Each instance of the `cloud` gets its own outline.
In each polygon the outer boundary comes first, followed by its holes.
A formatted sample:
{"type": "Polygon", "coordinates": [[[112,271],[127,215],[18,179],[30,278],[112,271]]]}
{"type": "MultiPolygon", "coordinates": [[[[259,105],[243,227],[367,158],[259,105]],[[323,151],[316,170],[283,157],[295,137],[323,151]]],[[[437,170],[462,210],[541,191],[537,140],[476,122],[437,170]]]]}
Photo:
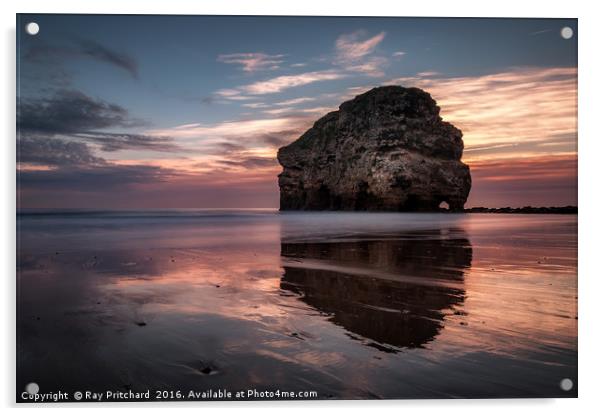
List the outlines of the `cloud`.
{"type": "Polygon", "coordinates": [[[321,107],[316,107],[303,109],[297,110],[303,113],[318,114],[326,115],[327,113],[338,110],[338,107],[334,106],[330,107],[326,106],[319,106],[321,107]]]}
{"type": "Polygon", "coordinates": [[[183,173],[171,168],[149,164],[116,162],[95,156],[88,144],[62,139],[38,137],[21,137],[17,143],[17,175],[19,194],[28,196],[29,205],[35,205],[44,200],[51,204],[60,204],[63,200],[55,192],[66,192],[68,197],[78,193],[93,194],[104,194],[108,200],[106,192],[128,191],[137,186],[152,185],[166,182],[183,173]],[[41,195],[46,195],[46,199],[41,195]]]}
{"type": "Polygon", "coordinates": [[[280,54],[276,55],[270,55],[263,53],[235,53],[231,54],[223,54],[218,56],[217,60],[224,63],[241,65],[244,72],[254,72],[262,70],[274,70],[279,68],[284,61],[283,59],[285,55],[280,54]]]}
{"type": "Polygon", "coordinates": [[[283,101],[277,102],[276,101],[275,105],[282,106],[290,106],[294,105],[309,102],[314,101],[317,99],[314,97],[299,97],[297,98],[291,99],[283,101]]]}
{"type": "Polygon", "coordinates": [[[129,191],[133,188],[166,182],[176,175],[176,170],[143,162],[110,161],[96,155],[95,151],[113,152],[128,149],[168,152],[179,150],[172,138],[142,134],[107,132],[101,130],[110,128],[139,126],[145,123],[131,117],[123,107],[90,97],[78,91],[60,90],[51,96],[33,99],[21,99],[18,106],[17,123],[18,129],[17,154],[17,172],[20,206],[69,205],[66,201],[71,198],[70,204],[77,206],[77,195],[104,195],[104,200],[111,200],[111,192],[129,191]]]}
{"type": "Polygon", "coordinates": [[[416,74],[416,76],[421,78],[438,77],[442,78],[440,73],[439,73],[435,71],[424,71],[416,74]]]}
{"type": "Polygon", "coordinates": [[[51,45],[44,43],[37,44],[29,48],[25,54],[24,58],[31,61],[41,61],[43,60],[56,63],[62,60],[85,57],[93,59],[110,65],[125,71],[134,79],[138,79],[138,65],[136,60],[127,54],[110,49],[94,41],[81,39],[72,45],[60,46],[51,45]]]}
{"type": "Polygon", "coordinates": [[[84,143],[55,139],[25,137],[18,140],[17,151],[17,157],[20,164],[30,164],[46,166],[74,166],[97,165],[102,165],[106,163],[104,159],[94,156],[88,146],[84,143]]]}
{"type": "Polygon", "coordinates": [[[373,37],[367,38],[367,33],[361,30],[352,33],[339,36],[335,43],[335,57],[334,64],[343,67],[346,71],[358,72],[371,77],[380,77],[384,75],[383,67],[388,64],[388,59],[383,56],[369,56],[374,52],[376,48],[383,40],[385,36],[385,32],[381,32],[373,37]]]}
{"type": "Polygon", "coordinates": [[[520,155],[544,153],[544,154],[557,153],[577,153],[577,138],[576,134],[569,133],[562,134],[543,136],[541,138],[522,142],[518,141],[499,142],[495,143],[478,145],[473,145],[464,151],[464,160],[478,160],[492,156],[501,157],[506,157],[509,155],[520,155]]]}
{"type": "Polygon", "coordinates": [[[98,60],[112,65],[122,69],[129,73],[133,78],[138,79],[138,66],[136,61],[129,55],[112,50],[96,42],[89,40],[80,40],[81,53],[98,60]]]}
{"type": "MultiPolygon", "coordinates": [[[[87,144],[67,140],[57,139],[25,137],[19,139],[17,147],[18,155],[18,165],[17,176],[19,192],[34,195],[41,193],[50,193],[50,200],[53,200],[53,192],[64,191],[71,193],[100,193],[104,192],[130,189],[134,185],[147,185],[165,182],[175,177],[177,172],[173,169],[147,164],[128,164],[112,162],[95,156],[87,144]]],[[[54,203],[62,201],[58,198],[54,203]]]]}
{"type": "Polygon", "coordinates": [[[297,114],[319,114],[324,115],[332,111],[334,111],[338,108],[321,106],[317,107],[300,109],[292,107],[288,107],[276,108],[262,111],[267,114],[274,115],[279,115],[286,114],[290,116],[297,114]]]}
{"type": "Polygon", "coordinates": [[[198,123],[166,129],[160,129],[149,131],[151,135],[166,136],[182,139],[195,140],[197,144],[204,146],[210,146],[227,141],[232,141],[235,143],[239,143],[243,142],[248,145],[258,142],[257,139],[269,134],[274,134],[280,132],[287,132],[288,135],[294,132],[298,132],[311,124],[311,120],[306,117],[296,117],[289,116],[272,118],[233,120],[210,124],[204,124],[198,123]]]}
{"type": "Polygon", "coordinates": [[[332,80],[337,80],[345,77],[346,76],[338,71],[330,70],[323,70],[303,73],[294,75],[284,75],[263,81],[259,81],[239,88],[247,94],[256,95],[261,95],[281,92],[290,88],[306,85],[317,82],[332,80]]]}
{"type": "Polygon", "coordinates": [[[366,31],[357,31],[352,33],[339,36],[335,43],[337,61],[344,63],[356,62],[373,52],[378,45],[382,42],[385,36],[385,32],[381,32],[374,36],[366,39],[366,31]]]}
{"type": "Polygon", "coordinates": [[[388,60],[383,57],[373,57],[363,62],[347,66],[346,69],[350,71],[357,72],[364,74],[371,77],[380,77],[384,76],[384,72],[383,68],[388,64],[388,60]]]}
{"type": "Polygon", "coordinates": [[[276,131],[259,135],[257,138],[259,142],[263,143],[272,148],[276,149],[280,147],[290,143],[299,137],[301,133],[309,127],[309,123],[306,125],[301,123],[296,126],[292,125],[290,129],[286,130],[276,131]]]}
{"type": "Polygon", "coordinates": [[[516,146],[514,153],[519,154],[522,148],[523,156],[559,152],[562,141],[565,146],[563,151],[575,151],[577,128],[577,68],[517,68],[498,73],[467,77],[443,77],[435,73],[423,73],[413,77],[396,78],[389,83],[423,88],[433,96],[441,108],[441,114],[444,119],[451,122],[463,131],[466,148],[466,158],[473,160],[489,157],[498,153],[500,147],[516,146]],[[543,146],[546,142],[558,144],[556,149],[543,146]],[[472,155],[473,149],[481,149],[477,154],[472,155]],[[561,142],[556,139],[564,136],[561,142]]]}
{"type": "Polygon", "coordinates": [[[261,108],[265,108],[269,107],[269,105],[265,103],[261,102],[257,102],[253,103],[245,103],[241,105],[244,107],[256,109],[261,108]]]}
{"type": "Polygon", "coordinates": [[[131,119],[126,109],[118,105],[108,103],[102,100],[92,98],[78,91],[72,90],[59,90],[53,96],[39,99],[21,99],[18,108],[17,124],[20,129],[50,133],[64,133],[84,131],[118,126],[123,127],[130,127],[142,124],[139,120],[131,119]]]}
{"type": "Polygon", "coordinates": [[[247,169],[252,169],[271,168],[278,167],[279,165],[275,157],[245,157],[237,159],[224,159],[217,162],[223,164],[230,166],[241,167],[247,169]]]}
{"type": "Polygon", "coordinates": [[[100,145],[100,149],[107,152],[112,152],[122,150],[148,150],[162,152],[172,152],[182,150],[179,146],[174,143],[172,137],[158,136],[152,136],[141,134],[117,133],[91,132],[93,133],[78,133],[73,136],[100,145]]]}
{"type": "Polygon", "coordinates": [[[471,164],[471,170],[475,176],[482,180],[501,182],[520,181],[529,181],[535,179],[547,179],[572,178],[576,177],[577,167],[577,159],[576,155],[551,155],[547,156],[542,156],[511,158],[499,158],[486,160],[476,161],[471,164]]]}
{"type": "Polygon", "coordinates": [[[272,115],[277,115],[290,113],[295,111],[295,108],[291,107],[283,107],[281,108],[267,109],[263,111],[264,113],[272,115]]]}
{"type": "Polygon", "coordinates": [[[293,114],[288,114],[283,116],[254,119],[231,120],[218,123],[204,124],[199,123],[148,132],[154,135],[165,135],[186,142],[186,147],[193,150],[195,155],[202,155],[195,159],[203,159],[203,167],[207,170],[219,167],[215,165],[217,159],[224,159],[225,154],[227,159],[235,159],[243,154],[247,156],[275,157],[278,148],[290,143],[295,140],[312,125],[316,118],[316,114],[304,113],[300,111],[293,114]]]}
{"type": "Polygon", "coordinates": [[[397,52],[393,52],[392,55],[393,57],[400,58],[404,56],[405,54],[406,56],[406,52],[402,51],[395,51],[397,52]]]}
{"type": "Polygon", "coordinates": [[[253,98],[253,96],[278,93],[290,88],[307,85],[316,82],[341,79],[346,77],[347,75],[335,70],[323,70],[303,73],[294,75],[285,75],[233,88],[222,89],[215,92],[218,97],[228,100],[248,100],[253,98]]]}
{"type": "MultiPolygon", "coordinates": [[[[318,82],[338,80],[349,77],[351,73],[360,73],[373,77],[380,77],[384,75],[383,67],[388,64],[388,59],[383,56],[369,56],[385,37],[385,31],[366,39],[366,31],[358,31],[353,33],[340,35],[335,42],[335,58],[333,64],[341,68],[320,70],[290,75],[284,75],[232,88],[221,89],[215,92],[216,96],[223,99],[236,101],[253,99],[253,96],[279,93],[288,89],[318,82]]],[[[258,62],[255,56],[244,56],[252,63],[258,62]]],[[[232,62],[241,63],[242,57],[236,56],[232,62]]],[[[293,64],[294,67],[306,66],[304,64],[293,64]]],[[[233,54],[237,55],[255,55],[253,54],[233,54]]]]}
{"type": "MultiPolygon", "coordinates": [[[[260,149],[264,149],[266,145],[268,149],[272,149],[271,153],[275,154],[275,149],[289,143],[295,139],[306,129],[305,125],[293,126],[290,129],[277,131],[276,130],[265,133],[257,134],[252,137],[254,143],[259,146],[260,149]]],[[[243,137],[237,138],[233,136],[228,138],[230,141],[219,142],[214,145],[212,152],[219,155],[236,153],[240,154],[253,149],[239,143],[248,143],[248,138],[243,137]]]]}
{"type": "Polygon", "coordinates": [[[233,100],[237,101],[242,100],[249,100],[253,98],[251,97],[245,96],[242,91],[238,89],[228,88],[226,89],[221,89],[215,92],[214,95],[215,95],[219,98],[227,100],[233,100]]]}
{"type": "Polygon", "coordinates": [[[88,142],[99,144],[104,151],[113,151],[127,149],[141,149],[167,152],[179,149],[170,137],[125,133],[111,133],[99,131],[103,129],[119,127],[128,128],[145,125],[142,121],[131,117],[126,109],[118,105],[90,97],[78,91],[72,90],[58,90],[53,96],[34,99],[21,99],[18,106],[17,123],[18,130],[22,136],[33,136],[51,138],[58,136],[74,138],[88,142]]]}

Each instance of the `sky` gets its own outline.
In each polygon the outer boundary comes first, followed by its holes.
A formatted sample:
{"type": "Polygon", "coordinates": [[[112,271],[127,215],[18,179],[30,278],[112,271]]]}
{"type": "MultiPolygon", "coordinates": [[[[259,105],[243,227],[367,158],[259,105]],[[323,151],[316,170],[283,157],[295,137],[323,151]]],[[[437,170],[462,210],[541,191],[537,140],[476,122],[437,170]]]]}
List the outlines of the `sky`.
{"type": "Polygon", "coordinates": [[[170,208],[278,208],[277,174],[282,171],[275,158],[278,148],[295,140],[322,116],[357,95],[381,85],[420,87],[430,93],[441,108],[441,117],[462,130],[465,148],[462,160],[470,166],[473,186],[466,206],[504,207],[577,205],[577,21],[573,19],[491,19],[182,16],[19,15],[17,25],[17,141],[18,203],[20,208],[82,208],[117,209],[170,208]],[[34,37],[23,31],[28,22],[37,22],[41,30],[34,37]],[[564,27],[572,28],[574,36],[567,40],[560,35],[564,27]]]}

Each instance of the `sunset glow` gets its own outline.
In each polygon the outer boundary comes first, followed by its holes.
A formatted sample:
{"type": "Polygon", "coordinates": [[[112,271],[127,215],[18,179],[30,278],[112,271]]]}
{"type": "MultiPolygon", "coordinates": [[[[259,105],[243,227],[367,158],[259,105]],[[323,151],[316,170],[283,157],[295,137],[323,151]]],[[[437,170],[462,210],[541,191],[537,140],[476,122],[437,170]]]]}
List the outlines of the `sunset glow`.
{"type": "MultiPolygon", "coordinates": [[[[451,19],[443,24],[455,40],[458,55],[481,50],[482,60],[466,61],[443,58],[448,36],[436,31],[424,39],[410,41],[413,26],[402,29],[388,21],[374,20],[358,26],[352,20],[329,27],[321,23],[311,42],[270,42],[259,36],[225,38],[217,46],[201,42],[209,32],[228,30],[219,18],[208,18],[206,27],[195,28],[195,36],[181,34],[175,18],[151,50],[118,40],[98,23],[93,41],[71,42],[60,36],[59,24],[71,21],[69,15],[46,22],[44,40],[29,38],[23,40],[21,105],[19,115],[19,202],[21,207],[78,207],[133,208],[156,207],[278,207],[277,175],[281,170],[275,158],[278,148],[295,140],[320,117],[336,109],[340,103],[379,85],[398,85],[422,88],[431,94],[441,108],[441,116],[462,130],[465,147],[463,161],[471,167],[474,184],[466,206],[576,205],[577,125],[577,60],[564,60],[576,49],[554,30],[561,22],[532,19],[523,22],[494,20],[488,28],[476,23],[471,36],[459,34],[459,20],[451,19]],[[494,31],[510,24],[515,28],[511,37],[499,38],[494,31]],[[102,89],[87,74],[104,77],[102,89]],[[182,51],[165,47],[176,38],[182,51]],[[495,51],[488,49],[485,40],[502,45],[495,51]],[[561,54],[548,53],[555,48],[570,52],[561,54]],[[44,84],[44,93],[34,87],[44,84]]],[[[262,31],[270,34],[273,18],[241,18],[244,27],[261,22],[262,31]]],[[[291,20],[290,36],[303,28],[303,20],[291,20]]],[[[150,27],[140,27],[136,36],[153,36],[150,27]]],[[[125,24],[116,16],[113,25],[125,24]]]]}

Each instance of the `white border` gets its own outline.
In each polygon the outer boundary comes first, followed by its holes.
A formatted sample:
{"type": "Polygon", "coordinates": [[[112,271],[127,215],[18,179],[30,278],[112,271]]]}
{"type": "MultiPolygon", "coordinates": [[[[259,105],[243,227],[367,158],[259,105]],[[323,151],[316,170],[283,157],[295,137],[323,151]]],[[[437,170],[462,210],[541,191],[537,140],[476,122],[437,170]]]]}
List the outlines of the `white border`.
{"type": "MultiPolygon", "coordinates": [[[[468,415],[506,415],[511,412],[556,415],[591,413],[600,406],[597,399],[601,373],[599,344],[601,327],[597,316],[602,277],[597,262],[601,231],[599,210],[602,206],[600,192],[602,177],[598,168],[602,151],[599,121],[602,102],[600,53],[602,17],[595,2],[506,0],[493,3],[485,1],[437,0],[402,2],[375,0],[356,2],[349,0],[304,0],[300,1],[266,0],[224,0],[220,1],[152,0],[139,1],[111,0],[84,1],[68,0],[20,0],[17,5],[2,1],[3,49],[1,69],[3,110],[0,114],[4,134],[2,138],[1,208],[2,216],[0,263],[4,271],[2,275],[3,340],[1,344],[2,374],[0,380],[0,393],[3,405],[14,412],[15,302],[15,132],[15,13],[105,13],[128,14],[191,14],[306,15],[511,17],[562,17],[579,18],[579,289],[579,399],[551,400],[504,400],[303,402],[238,403],[124,404],[87,405],[84,411],[101,414],[108,411],[121,413],[130,412],[132,407],[143,406],[145,413],[162,414],[170,407],[195,413],[222,410],[257,414],[276,413],[299,414],[340,411],[353,414],[362,414],[372,409],[385,413],[400,413],[440,414],[453,411],[468,415]]],[[[83,404],[44,407],[46,412],[61,414],[73,411],[82,412],[83,404]]],[[[25,411],[34,411],[33,407],[26,407],[25,411]]]]}

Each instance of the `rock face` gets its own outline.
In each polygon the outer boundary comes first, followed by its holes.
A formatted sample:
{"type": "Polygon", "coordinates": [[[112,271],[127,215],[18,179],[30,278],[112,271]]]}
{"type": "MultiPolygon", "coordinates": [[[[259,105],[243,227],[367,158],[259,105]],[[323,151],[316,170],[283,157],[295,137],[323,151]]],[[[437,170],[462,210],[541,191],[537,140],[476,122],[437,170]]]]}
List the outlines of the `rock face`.
{"type": "Polygon", "coordinates": [[[280,210],[418,211],[437,211],[442,202],[446,202],[452,211],[462,210],[470,190],[471,182],[469,167],[460,161],[463,150],[462,132],[451,124],[443,121],[439,115],[439,108],[429,94],[419,88],[405,88],[398,86],[387,86],[373,89],[340,105],[339,110],[329,113],[314,123],[312,127],[293,143],[278,150],[278,160],[284,169],[279,176],[280,210]]]}

